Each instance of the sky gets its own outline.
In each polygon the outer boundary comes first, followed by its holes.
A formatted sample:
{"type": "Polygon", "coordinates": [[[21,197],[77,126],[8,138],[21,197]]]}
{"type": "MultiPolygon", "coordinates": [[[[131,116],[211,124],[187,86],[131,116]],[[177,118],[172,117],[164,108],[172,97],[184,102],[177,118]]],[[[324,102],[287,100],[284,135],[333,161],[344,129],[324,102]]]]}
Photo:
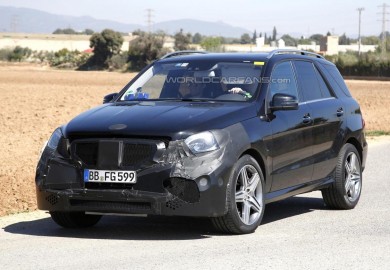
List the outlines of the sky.
{"type": "MultiPolygon", "coordinates": [[[[383,4],[385,0],[321,0],[294,0],[274,0],[270,1],[254,0],[222,1],[200,0],[193,1],[177,0],[142,0],[138,1],[122,0],[68,0],[64,1],[42,0],[0,0],[0,6],[24,7],[36,9],[60,15],[83,16],[89,16],[99,19],[106,19],[126,23],[147,24],[146,9],[152,9],[152,21],[157,22],[179,19],[195,19],[209,21],[221,21],[234,26],[242,27],[251,31],[257,30],[257,33],[271,31],[275,25],[279,34],[292,33],[301,33],[306,36],[318,33],[325,34],[329,31],[333,34],[340,35],[345,33],[349,36],[356,37],[358,33],[358,13],[357,8],[364,7],[365,9],[362,13],[361,35],[378,35],[382,30],[382,8],[378,7],[383,4]]],[[[390,21],[386,29],[390,30],[390,21]]],[[[390,14],[390,6],[386,9],[390,14]]],[[[390,18],[388,13],[386,18],[390,18]]]]}

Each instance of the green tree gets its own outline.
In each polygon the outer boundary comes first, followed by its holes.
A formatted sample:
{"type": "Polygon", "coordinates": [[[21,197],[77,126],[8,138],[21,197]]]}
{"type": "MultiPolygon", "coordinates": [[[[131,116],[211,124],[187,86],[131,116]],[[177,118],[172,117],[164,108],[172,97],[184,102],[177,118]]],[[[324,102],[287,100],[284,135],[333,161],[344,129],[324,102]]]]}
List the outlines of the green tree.
{"type": "Polygon", "coordinates": [[[8,60],[11,61],[17,61],[19,62],[26,58],[27,58],[32,54],[32,50],[26,47],[25,48],[18,46],[17,46],[13,49],[12,53],[8,56],[8,60]]]}
{"type": "Polygon", "coordinates": [[[85,29],[84,32],[84,34],[89,35],[91,35],[95,32],[91,29],[85,29]]]}
{"type": "Polygon", "coordinates": [[[346,35],[345,33],[339,37],[339,44],[342,45],[350,45],[350,40],[346,35]]]}
{"type": "Polygon", "coordinates": [[[247,44],[251,43],[251,38],[248,33],[244,33],[241,37],[240,43],[243,44],[247,44]]]}
{"type": "Polygon", "coordinates": [[[190,33],[184,34],[182,29],[180,29],[180,32],[176,33],[174,36],[175,41],[174,48],[176,50],[180,51],[184,50],[188,50],[190,47],[191,38],[191,34],[190,33]]]}
{"type": "Polygon", "coordinates": [[[317,43],[315,44],[320,44],[321,41],[324,37],[324,35],[320,34],[314,34],[310,36],[309,39],[314,41],[317,43]]]}
{"type": "Polygon", "coordinates": [[[196,44],[200,44],[202,41],[202,35],[199,33],[195,33],[193,37],[192,38],[192,43],[196,44]]]}
{"type": "Polygon", "coordinates": [[[201,45],[201,47],[207,51],[214,52],[222,51],[223,49],[221,45],[221,38],[219,37],[208,37],[204,38],[200,45],[201,45]]]}
{"type": "Polygon", "coordinates": [[[297,40],[289,35],[287,34],[284,35],[280,38],[283,39],[285,41],[285,45],[288,46],[297,46],[297,40]]]}
{"type": "Polygon", "coordinates": [[[380,42],[379,38],[376,36],[365,36],[367,37],[362,37],[362,44],[369,45],[378,45],[380,42]]]}
{"type": "Polygon", "coordinates": [[[252,39],[252,43],[254,43],[255,45],[257,37],[257,32],[255,29],[253,35],[252,39]]]}
{"type": "Polygon", "coordinates": [[[157,35],[144,33],[130,43],[129,48],[129,63],[130,61],[129,69],[134,70],[140,70],[153,61],[159,58],[168,52],[168,49],[163,47],[164,43],[165,37],[164,35],[157,35]]]}
{"type": "Polygon", "coordinates": [[[94,49],[94,54],[91,60],[91,64],[96,65],[97,67],[108,68],[108,62],[113,55],[119,54],[123,43],[123,38],[121,34],[110,29],[106,29],[99,33],[95,33],[91,36],[90,41],[90,47],[94,49]]]}
{"type": "Polygon", "coordinates": [[[272,41],[276,41],[277,35],[277,31],[275,25],[272,32],[272,41]]]}

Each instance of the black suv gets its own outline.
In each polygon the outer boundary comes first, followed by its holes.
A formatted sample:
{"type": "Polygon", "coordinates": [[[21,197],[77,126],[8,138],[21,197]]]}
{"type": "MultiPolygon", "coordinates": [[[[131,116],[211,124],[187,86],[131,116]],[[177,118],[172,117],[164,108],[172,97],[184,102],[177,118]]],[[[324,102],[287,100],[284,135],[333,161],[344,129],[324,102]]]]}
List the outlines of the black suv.
{"type": "Polygon", "coordinates": [[[230,233],[249,233],[254,231],[261,222],[266,204],[305,192],[321,190],[325,202],[330,208],[351,209],[358,203],[362,187],[362,176],[367,154],[367,145],[364,133],[365,124],[358,103],[354,100],[336,67],[319,55],[303,51],[278,50],[268,53],[211,53],[188,51],[172,53],[154,62],[143,70],[118,93],[107,95],[104,99],[104,104],[81,114],[67,124],[56,129],[42,151],[36,174],[38,209],[49,210],[54,221],[64,227],[85,227],[95,225],[103,214],[172,215],[202,217],[209,217],[217,229],[230,233]]]}

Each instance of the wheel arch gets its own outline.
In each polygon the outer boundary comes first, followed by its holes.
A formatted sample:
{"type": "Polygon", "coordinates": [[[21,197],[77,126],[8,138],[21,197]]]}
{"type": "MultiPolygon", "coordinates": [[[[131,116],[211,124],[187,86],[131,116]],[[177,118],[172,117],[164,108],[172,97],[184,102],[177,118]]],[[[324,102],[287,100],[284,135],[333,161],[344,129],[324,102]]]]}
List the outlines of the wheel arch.
{"type": "Polygon", "coordinates": [[[249,155],[255,159],[259,165],[262,170],[264,178],[264,181],[267,182],[267,176],[266,178],[267,172],[263,158],[260,153],[256,150],[252,148],[247,150],[241,154],[239,158],[240,158],[245,155],[249,155]]]}
{"type": "Polygon", "coordinates": [[[363,149],[361,145],[357,139],[353,137],[349,138],[346,142],[346,143],[352,144],[357,150],[358,151],[361,163],[363,163],[363,149]]]}

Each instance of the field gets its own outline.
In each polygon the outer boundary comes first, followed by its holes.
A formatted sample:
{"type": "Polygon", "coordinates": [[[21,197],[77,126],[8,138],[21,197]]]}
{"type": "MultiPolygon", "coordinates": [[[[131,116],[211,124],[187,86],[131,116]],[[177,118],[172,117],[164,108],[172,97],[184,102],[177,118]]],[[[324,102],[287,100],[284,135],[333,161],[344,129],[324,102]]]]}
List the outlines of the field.
{"type": "MultiPolygon", "coordinates": [[[[34,177],[38,154],[44,141],[48,139],[54,129],[80,113],[101,103],[104,95],[110,93],[119,91],[134,75],[129,73],[60,71],[48,69],[44,67],[33,67],[26,65],[0,65],[0,98],[1,102],[0,119],[1,130],[0,135],[1,154],[0,159],[0,216],[12,213],[36,209],[34,177]]],[[[364,81],[348,81],[347,83],[354,97],[360,102],[368,131],[383,131],[390,132],[390,82],[364,81]]]]}

